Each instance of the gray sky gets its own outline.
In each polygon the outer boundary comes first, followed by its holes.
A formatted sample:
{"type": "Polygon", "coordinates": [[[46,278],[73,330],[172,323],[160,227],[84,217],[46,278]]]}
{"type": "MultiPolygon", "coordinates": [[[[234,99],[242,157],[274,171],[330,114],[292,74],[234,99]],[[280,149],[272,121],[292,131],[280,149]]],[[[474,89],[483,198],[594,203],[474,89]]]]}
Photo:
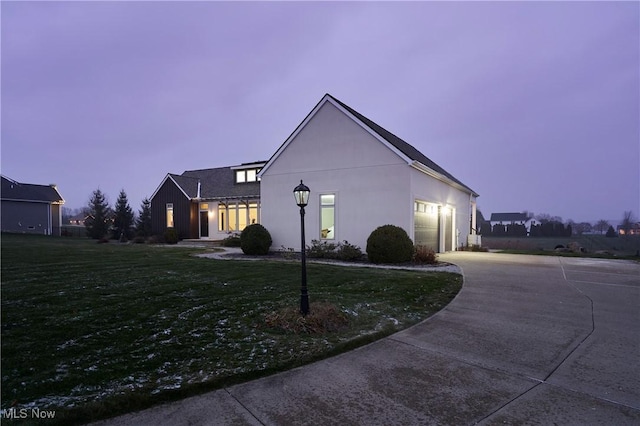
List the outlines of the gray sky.
{"type": "Polygon", "coordinates": [[[477,204],[487,218],[492,212],[531,211],[579,221],[620,220],[625,209],[640,216],[640,2],[424,2],[420,3],[88,2],[1,2],[1,174],[25,183],[57,184],[69,208],[86,206],[93,190],[99,187],[113,204],[122,188],[136,212],[144,196],[151,196],[166,174],[268,159],[327,92],[408,142],[480,194],[477,204]]]}

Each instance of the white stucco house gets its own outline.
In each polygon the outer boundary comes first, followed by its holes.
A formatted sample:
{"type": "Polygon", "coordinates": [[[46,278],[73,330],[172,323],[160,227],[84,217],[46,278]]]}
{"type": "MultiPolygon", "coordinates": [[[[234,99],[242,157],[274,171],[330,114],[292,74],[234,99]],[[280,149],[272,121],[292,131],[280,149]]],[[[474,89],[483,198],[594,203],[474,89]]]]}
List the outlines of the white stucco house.
{"type": "Polygon", "coordinates": [[[409,144],[327,93],[262,168],[258,175],[260,183],[261,223],[270,231],[273,241],[272,248],[277,250],[282,247],[300,249],[300,214],[293,197],[293,189],[302,181],[312,190],[305,218],[306,244],[310,246],[311,240],[346,241],[365,249],[368,236],[378,226],[390,224],[402,227],[416,244],[424,244],[439,252],[450,251],[468,243],[476,244],[476,199],[479,195],[409,144]]]}

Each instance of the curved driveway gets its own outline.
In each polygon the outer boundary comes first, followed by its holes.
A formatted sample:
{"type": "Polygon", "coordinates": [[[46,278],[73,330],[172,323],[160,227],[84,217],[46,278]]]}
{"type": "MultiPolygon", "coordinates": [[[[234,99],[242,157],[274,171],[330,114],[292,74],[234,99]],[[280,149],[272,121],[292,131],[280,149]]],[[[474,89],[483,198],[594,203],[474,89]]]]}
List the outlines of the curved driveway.
{"type": "Polygon", "coordinates": [[[640,264],[634,262],[482,253],[454,252],[439,257],[462,267],[465,279],[463,289],[449,306],[423,323],[372,344],[324,361],[258,380],[109,420],[108,425],[188,425],[228,424],[241,425],[417,425],[525,424],[640,425],[640,264]]]}

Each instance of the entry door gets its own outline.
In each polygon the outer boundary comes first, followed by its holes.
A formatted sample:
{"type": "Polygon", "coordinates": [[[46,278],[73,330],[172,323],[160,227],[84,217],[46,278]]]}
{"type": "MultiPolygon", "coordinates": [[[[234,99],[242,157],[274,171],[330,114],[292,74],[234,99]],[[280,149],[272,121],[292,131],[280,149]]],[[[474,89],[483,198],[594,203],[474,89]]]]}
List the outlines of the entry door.
{"type": "Polygon", "coordinates": [[[209,237],[209,226],[208,211],[200,211],[200,238],[209,237]]]}

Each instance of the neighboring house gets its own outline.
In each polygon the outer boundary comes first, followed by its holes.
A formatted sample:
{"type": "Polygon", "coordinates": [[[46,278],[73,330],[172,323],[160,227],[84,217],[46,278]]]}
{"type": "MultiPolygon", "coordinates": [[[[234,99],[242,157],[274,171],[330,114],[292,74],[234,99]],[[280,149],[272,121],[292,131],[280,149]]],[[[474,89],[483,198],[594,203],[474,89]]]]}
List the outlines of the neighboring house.
{"type": "Polygon", "coordinates": [[[69,225],[78,226],[84,226],[86,220],[89,216],[83,213],[81,213],[76,215],[69,218],[69,225]]]}
{"type": "Polygon", "coordinates": [[[530,216],[526,213],[492,213],[490,218],[490,222],[492,227],[497,224],[502,225],[513,225],[515,224],[524,225],[527,231],[527,234],[529,234],[532,224],[535,225],[535,221],[533,217],[530,216]]]}
{"type": "Polygon", "coordinates": [[[426,245],[438,252],[450,251],[470,242],[476,243],[476,199],[479,195],[409,144],[330,95],[326,94],[281,146],[259,173],[261,184],[262,223],[271,233],[274,247],[300,248],[300,220],[299,209],[294,203],[293,190],[302,180],[312,190],[305,217],[307,246],[313,240],[339,242],[344,240],[365,249],[368,236],[378,226],[390,224],[402,227],[416,244],[426,245]]]}
{"type": "Polygon", "coordinates": [[[42,185],[21,183],[1,175],[1,190],[0,197],[1,201],[0,212],[1,231],[9,232],[31,233],[49,235],[61,235],[62,217],[61,207],[65,202],[55,185],[42,185]]]}
{"type": "Polygon", "coordinates": [[[242,231],[248,224],[260,222],[260,184],[257,174],[264,165],[265,161],[243,164],[236,166],[187,171],[180,175],[168,173],[151,198],[152,233],[163,234],[167,228],[175,228],[181,238],[220,240],[233,233],[242,231]]]}
{"type": "MultiPolygon", "coordinates": [[[[629,230],[628,235],[640,235],[640,222],[636,222],[631,224],[629,230]]],[[[626,235],[626,230],[625,232],[624,226],[620,225],[617,226],[617,231],[618,235],[626,235]]]]}

